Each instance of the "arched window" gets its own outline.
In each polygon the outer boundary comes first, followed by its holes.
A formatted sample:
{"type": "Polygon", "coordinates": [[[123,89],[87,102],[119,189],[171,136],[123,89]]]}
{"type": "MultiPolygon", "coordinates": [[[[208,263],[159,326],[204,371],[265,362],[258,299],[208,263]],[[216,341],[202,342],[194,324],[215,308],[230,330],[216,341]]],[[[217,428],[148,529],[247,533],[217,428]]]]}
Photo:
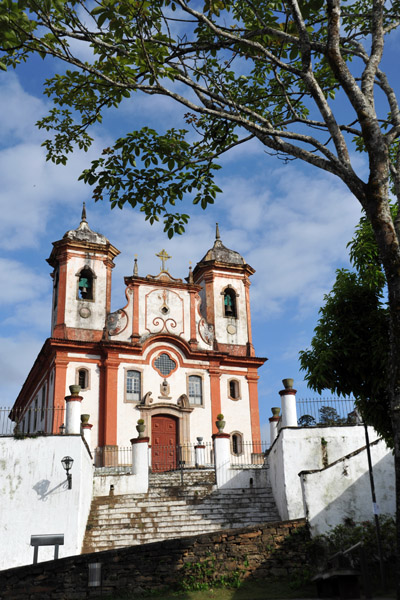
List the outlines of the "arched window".
{"type": "Polygon", "coordinates": [[[55,310],[57,306],[58,300],[59,279],[59,268],[57,267],[54,272],[53,287],[53,309],[55,310]]]}
{"type": "Polygon", "coordinates": [[[240,398],[240,383],[238,380],[234,379],[230,379],[228,382],[228,396],[230,399],[237,400],[240,398]]]}
{"type": "Polygon", "coordinates": [[[78,384],[81,388],[83,390],[87,389],[89,386],[89,377],[88,370],[83,368],[82,368],[78,370],[78,375],[77,380],[78,378],[78,384]]]}
{"type": "Polygon", "coordinates": [[[199,405],[203,405],[202,384],[202,377],[197,375],[191,375],[188,379],[188,395],[190,404],[199,405]]]}
{"type": "Polygon", "coordinates": [[[234,432],[236,433],[231,434],[231,453],[236,456],[242,455],[243,451],[243,440],[242,435],[238,432],[234,432]]]}
{"type": "Polygon", "coordinates": [[[85,267],[79,272],[78,285],[78,298],[86,300],[94,300],[94,289],[93,291],[94,278],[93,273],[89,267],[85,267]]]}
{"type": "Polygon", "coordinates": [[[233,289],[228,287],[224,291],[224,316],[227,317],[237,318],[236,299],[236,294],[233,289]]]}
{"type": "Polygon", "coordinates": [[[128,370],[126,373],[126,401],[140,401],[141,397],[141,372],[133,370],[128,370]]]}

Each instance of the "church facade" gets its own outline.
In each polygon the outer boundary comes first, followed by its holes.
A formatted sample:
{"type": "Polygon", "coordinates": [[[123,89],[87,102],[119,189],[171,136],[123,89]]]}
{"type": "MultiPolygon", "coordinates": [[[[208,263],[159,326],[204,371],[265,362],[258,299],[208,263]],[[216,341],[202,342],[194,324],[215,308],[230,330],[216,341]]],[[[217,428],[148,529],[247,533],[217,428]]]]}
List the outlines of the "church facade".
{"type": "Polygon", "coordinates": [[[215,243],[184,280],[172,277],[165,265],[168,256],[164,250],[159,253],[162,265],[159,275],[139,275],[136,258],[132,275],[125,277],[125,300],[121,309],[111,312],[111,274],[118,251],[105,236],[90,230],[84,208],[80,224],[54,243],[48,262],[52,268],[53,290],[51,337],[46,340],[24,384],[11,412],[22,422],[32,418],[27,409],[34,409],[34,423],[28,423],[29,430],[58,433],[59,424],[55,418],[56,411],[62,414],[70,384],[80,385],[81,412],[90,415],[92,449],[129,446],[138,419],[143,419],[153,452],[157,446],[192,444],[199,436],[208,441],[216,430],[215,422],[219,413],[224,415],[232,441],[232,453],[240,452],[242,441],[260,442],[260,431],[257,388],[258,370],[266,360],[256,357],[252,343],[250,301],[250,276],[255,272],[238,253],[224,247],[217,228],[215,243]]]}

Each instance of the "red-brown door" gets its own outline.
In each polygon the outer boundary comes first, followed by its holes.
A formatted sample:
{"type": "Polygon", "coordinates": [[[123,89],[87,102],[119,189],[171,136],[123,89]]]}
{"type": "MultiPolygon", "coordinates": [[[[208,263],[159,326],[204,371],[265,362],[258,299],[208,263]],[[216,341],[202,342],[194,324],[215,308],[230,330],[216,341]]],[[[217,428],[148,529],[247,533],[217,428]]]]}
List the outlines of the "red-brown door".
{"type": "Polygon", "coordinates": [[[177,419],[168,415],[156,415],[152,417],[152,468],[153,472],[160,472],[173,470],[177,468],[178,458],[178,434],[177,419]]]}

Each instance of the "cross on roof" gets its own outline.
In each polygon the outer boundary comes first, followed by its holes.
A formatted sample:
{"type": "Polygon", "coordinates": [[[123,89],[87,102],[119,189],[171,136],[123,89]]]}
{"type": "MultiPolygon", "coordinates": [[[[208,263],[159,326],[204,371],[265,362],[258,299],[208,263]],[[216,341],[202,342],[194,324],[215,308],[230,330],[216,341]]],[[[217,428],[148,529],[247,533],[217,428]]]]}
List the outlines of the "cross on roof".
{"type": "Polygon", "coordinates": [[[169,256],[165,250],[166,249],[162,249],[162,251],[155,255],[160,258],[162,262],[162,269],[160,270],[164,271],[167,270],[165,266],[166,259],[167,260],[171,258],[171,256],[169,256]]]}

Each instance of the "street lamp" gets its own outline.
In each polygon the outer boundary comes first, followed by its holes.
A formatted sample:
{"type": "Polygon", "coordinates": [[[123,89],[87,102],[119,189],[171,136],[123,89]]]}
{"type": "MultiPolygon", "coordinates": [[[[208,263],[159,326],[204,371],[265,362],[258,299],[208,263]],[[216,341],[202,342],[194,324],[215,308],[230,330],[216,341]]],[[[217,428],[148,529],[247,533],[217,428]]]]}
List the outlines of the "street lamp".
{"type": "Polygon", "coordinates": [[[65,456],[61,461],[62,465],[65,470],[67,475],[68,489],[72,489],[72,475],[68,472],[71,470],[74,460],[69,456],[65,456]]]}

